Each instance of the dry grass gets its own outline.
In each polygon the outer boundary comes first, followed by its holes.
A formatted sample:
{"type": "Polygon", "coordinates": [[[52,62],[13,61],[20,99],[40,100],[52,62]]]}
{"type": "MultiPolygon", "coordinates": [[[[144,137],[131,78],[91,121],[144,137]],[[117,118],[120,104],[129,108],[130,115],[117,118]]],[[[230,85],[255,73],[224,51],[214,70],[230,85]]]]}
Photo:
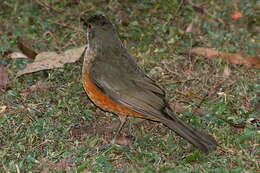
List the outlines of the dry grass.
{"type": "Polygon", "coordinates": [[[10,81],[6,89],[0,91],[0,106],[6,106],[6,110],[0,114],[0,170],[7,172],[49,172],[53,171],[90,172],[254,172],[259,171],[259,125],[247,122],[249,118],[259,117],[259,97],[260,85],[259,70],[242,66],[238,66],[215,60],[210,60],[196,56],[190,57],[182,53],[195,46],[212,47],[223,51],[254,55],[259,55],[259,46],[256,7],[257,1],[195,1],[202,9],[192,6],[185,1],[145,2],[125,1],[121,3],[117,1],[59,1],[39,0],[26,2],[11,0],[0,2],[1,11],[0,42],[0,64],[8,67],[10,81]],[[199,152],[189,144],[160,124],[155,122],[146,121],[134,123],[134,133],[136,140],[130,147],[108,145],[111,139],[111,126],[116,126],[117,117],[111,114],[102,112],[87,99],[81,84],[81,68],[82,60],[73,64],[68,64],[62,69],[56,69],[26,75],[15,79],[15,73],[31,61],[18,59],[14,60],[3,58],[10,52],[18,51],[17,43],[18,37],[33,39],[33,48],[37,51],[63,51],[72,47],[78,47],[85,44],[85,38],[79,17],[85,12],[92,13],[101,11],[111,18],[117,25],[121,37],[131,53],[137,58],[141,66],[167,90],[170,104],[176,108],[176,113],[182,118],[197,128],[203,129],[214,136],[222,146],[217,151],[206,155],[199,152]],[[230,17],[236,9],[245,16],[236,21],[230,17]],[[193,22],[190,34],[186,32],[193,22]],[[36,87],[40,84],[46,88],[36,87]]]}

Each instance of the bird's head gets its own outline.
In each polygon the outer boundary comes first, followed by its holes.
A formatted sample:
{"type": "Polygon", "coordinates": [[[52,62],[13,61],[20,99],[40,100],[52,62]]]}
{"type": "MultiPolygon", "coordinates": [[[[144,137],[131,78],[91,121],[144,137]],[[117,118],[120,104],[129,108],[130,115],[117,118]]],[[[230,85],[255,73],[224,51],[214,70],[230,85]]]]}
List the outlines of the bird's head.
{"type": "Polygon", "coordinates": [[[82,18],[81,19],[81,20],[86,28],[87,28],[87,33],[88,41],[98,38],[96,39],[108,39],[107,37],[115,35],[117,35],[115,28],[108,18],[101,14],[96,14],[98,15],[94,15],[86,19],[82,18]]]}

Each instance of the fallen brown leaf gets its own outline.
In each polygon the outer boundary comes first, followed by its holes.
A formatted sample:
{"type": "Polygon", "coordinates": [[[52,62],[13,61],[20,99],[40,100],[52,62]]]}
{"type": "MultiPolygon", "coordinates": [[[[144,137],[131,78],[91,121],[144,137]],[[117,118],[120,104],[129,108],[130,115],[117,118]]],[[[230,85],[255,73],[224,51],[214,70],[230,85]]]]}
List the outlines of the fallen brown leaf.
{"type": "Polygon", "coordinates": [[[134,141],[134,138],[129,136],[118,136],[115,141],[115,144],[127,146],[132,145],[134,141]]]}
{"type": "Polygon", "coordinates": [[[31,59],[35,59],[35,58],[37,54],[37,52],[32,49],[32,44],[31,40],[26,39],[22,38],[19,38],[18,41],[18,46],[19,48],[23,53],[24,54],[29,58],[31,59]]]}
{"type": "Polygon", "coordinates": [[[0,114],[5,112],[7,107],[8,106],[0,106],[0,114]]]}
{"type": "Polygon", "coordinates": [[[231,71],[229,67],[227,66],[225,66],[223,73],[223,77],[225,77],[225,78],[230,76],[231,71]]]}
{"type": "Polygon", "coordinates": [[[194,48],[188,51],[189,54],[193,54],[200,55],[206,57],[210,59],[216,58],[220,58],[229,63],[237,65],[245,65],[249,67],[254,67],[258,69],[260,69],[260,58],[255,56],[244,55],[235,53],[229,53],[215,50],[210,48],[198,47],[199,48],[194,48]]]}
{"type": "Polygon", "coordinates": [[[63,67],[63,65],[67,63],[71,63],[75,62],[79,59],[85,48],[85,46],[81,46],[83,47],[71,49],[64,52],[60,54],[58,54],[55,52],[42,52],[37,55],[34,62],[30,64],[28,64],[26,68],[22,70],[17,72],[17,77],[18,77],[25,74],[50,69],[59,68],[63,67]]]}
{"type": "Polygon", "coordinates": [[[188,26],[185,31],[186,32],[192,32],[194,24],[193,20],[188,26]]]}
{"type": "Polygon", "coordinates": [[[236,20],[244,16],[243,15],[241,12],[234,12],[232,16],[230,17],[234,20],[236,20]]]}
{"type": "Polygon", "coordinates": [[[0,65],[0,90],[2,88],[6,88],[7,85],[9,81],[7,70],[7,67],[3,66],[4,65],[0,65]]]}
{"type": "Polygon", "coordinates": [[[24,58],[25,59],[29,58],[24,54],[19,52],[14,52],[9,54],[8,53],[7,57],[13,59],[24,58]]]}

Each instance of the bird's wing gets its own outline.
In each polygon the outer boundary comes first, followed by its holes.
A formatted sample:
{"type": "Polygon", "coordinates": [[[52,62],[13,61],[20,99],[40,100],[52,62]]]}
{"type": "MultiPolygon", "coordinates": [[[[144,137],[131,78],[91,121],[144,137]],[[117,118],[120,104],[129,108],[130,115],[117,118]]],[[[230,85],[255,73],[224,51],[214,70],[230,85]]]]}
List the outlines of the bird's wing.
{"type": "Polygon", "coordinates": [[[120,104],[124,105],[137,112],[144,114],[148,116],[154,116],[155,119],[162,119],[165,115],[163,111],[167,104],[165,100],[165,94],[163,90],[151,79],[141,72],[136,73],[132,72],[133,73],[129,72],[129,66],[124,68],[121,62],[117,66],[115,62],[100,62],[95,65],[95,62],[92,68],[90,78],[95,85],[103,92],[114,101],[120,104]]]}

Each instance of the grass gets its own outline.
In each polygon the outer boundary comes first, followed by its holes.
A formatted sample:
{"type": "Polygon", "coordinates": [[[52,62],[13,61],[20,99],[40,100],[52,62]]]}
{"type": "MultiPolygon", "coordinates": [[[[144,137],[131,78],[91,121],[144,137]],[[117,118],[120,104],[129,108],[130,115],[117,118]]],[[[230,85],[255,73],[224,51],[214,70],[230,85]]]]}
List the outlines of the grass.
{"type": "Polygon", "coordinates": [[[260,55],[257,18],[257,6],[259,2],[252,0],[246,2],[238,0],[236,8],[233,1],[195,1],[207,10],[208,14],[202,13],[183,1],[164,1],[160,2],[152,1],[124,1],[120,3],[116,1],[51,1],[47,0],[25,1],[6,0],[0,3],[1,10],[0,15],[1,24],[0,29],[0,64],[8,66],[10,81],[7,88],[0,93],[0,106],[7,106],[6,112],[0,114],[0,168],[1,172],[128,172],[256,172],[260,170],[259,132],[256,126],[249,123],[244,127],[240,128],[231,124],[240,124],[251,118],[259,117],[260,71],[255,69],[242,66],[237,66],[214,60],[207,60],[200,57],[190,57],[183,55],[184,51],[196,46],[209,47],[230,52],[253,55],[260,55]],[[156,68],[161,70],[155,75],[158,83],[167,89],[171,103],[182,103],[186,109],[177,115],[197,128],[204,129],[218,140],[222,148],[208,155],[201,153],[189,144],[160,124],[155,122],[145,121],[134,125],[135,142],[129,147],[107,145],[111,139],[111,131],[101,130],[117,121],[117,117],[99,110],[88,100],[81,83],[81,68],[82,60],[73,64],[68,64],[63,68],[34,73],[15,78],[15,74],[18,70],[23,69],[31,60],[4,58],[8,52],[18,51],[17,41],[18,37],[34,39],[33,48],[38,51],[56,51],[60,52],[73,47],[78,47],[85,44],[85,37],[79,17],[84,11],[90,13],[101,12],[110,17],[117,26],[123,42],[144,68],[148,72],[156,68]],[[230,17],[236,9],[245,16],[235,21],[230,17]],[[194,23],[193,32],[189,33],[184,31],[192,21],[194,23]],[[39,89],[32,90],[32,86],[41,81],[39,89]],[[232,72],[227,76],[223,75],[226,68],[232,72]]]}

